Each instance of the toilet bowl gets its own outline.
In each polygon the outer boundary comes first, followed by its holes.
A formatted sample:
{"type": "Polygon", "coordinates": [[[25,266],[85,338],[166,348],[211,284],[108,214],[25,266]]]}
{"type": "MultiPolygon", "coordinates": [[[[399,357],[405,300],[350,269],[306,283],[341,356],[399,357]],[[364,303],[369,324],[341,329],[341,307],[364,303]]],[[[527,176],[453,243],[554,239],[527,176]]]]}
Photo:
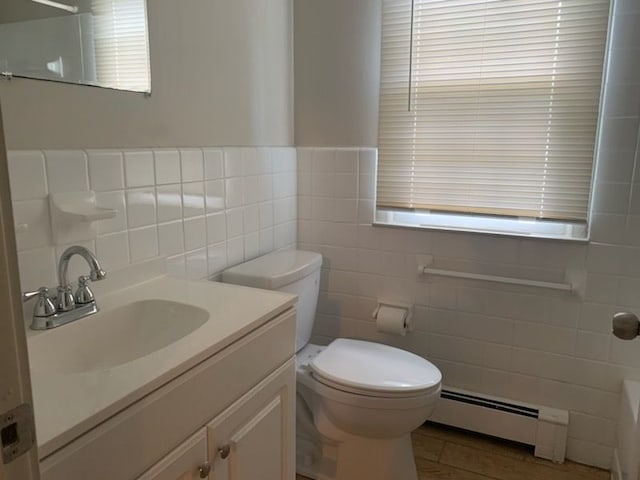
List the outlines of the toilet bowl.
{"type": "Polygon", "coordinates": [[[309,343],[317,301],[322,258],[318,253],[299,251],[285,251],[268,254],[225,271],[222,278],[224,282],[290,292],[299,295],[297,319],[296,463],[297,473],[320,480],[386,480],[390,479],[417,480],[410,433],[429,417],[440,394],[441,374],[435,366],[423,358],[403,350],[374,342],[340,338],[324,346],[309,343]]]}

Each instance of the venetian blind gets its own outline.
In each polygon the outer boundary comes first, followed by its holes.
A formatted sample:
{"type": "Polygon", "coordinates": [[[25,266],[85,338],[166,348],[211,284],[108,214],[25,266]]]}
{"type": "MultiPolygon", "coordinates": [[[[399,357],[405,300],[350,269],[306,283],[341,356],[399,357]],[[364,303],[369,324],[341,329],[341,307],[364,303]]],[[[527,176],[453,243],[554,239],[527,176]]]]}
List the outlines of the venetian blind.
{"type": "Polygon", "coordinates": [[[96,58],[96,70],[99,83],[114,88],[138,91],[150,91],[150,77],[149,56],[145,0],[92,0],[92,7],[94,22],[94,38],[96,58]]]}
{"type": "Polygon", "coordinates": [[[415,0],[383,0],[383,19],[377,196],[378,207],[459,212],[580,221],[587,220],[609,11],[609,0],[415,0]]]}

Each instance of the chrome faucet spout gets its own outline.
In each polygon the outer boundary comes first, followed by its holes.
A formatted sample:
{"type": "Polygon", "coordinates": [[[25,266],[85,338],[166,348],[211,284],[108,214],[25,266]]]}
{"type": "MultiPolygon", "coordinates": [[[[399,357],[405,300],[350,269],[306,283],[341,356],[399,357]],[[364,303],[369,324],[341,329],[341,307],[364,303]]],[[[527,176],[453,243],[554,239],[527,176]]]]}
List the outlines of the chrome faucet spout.
{"type": "Polygon", "coordinates": [[[80,246],[71,246],[64,251],[59,259],[58,268],[58,275],[59,285],[66,288],[69,284],[68,275],[68,267],[71,257],[77,254],[84,258],[90,268],[90,278],[92,281],[103,280],[106,276],[106,272],[102,269],[96,256],[90,251],[84,247],[80,246]]]}

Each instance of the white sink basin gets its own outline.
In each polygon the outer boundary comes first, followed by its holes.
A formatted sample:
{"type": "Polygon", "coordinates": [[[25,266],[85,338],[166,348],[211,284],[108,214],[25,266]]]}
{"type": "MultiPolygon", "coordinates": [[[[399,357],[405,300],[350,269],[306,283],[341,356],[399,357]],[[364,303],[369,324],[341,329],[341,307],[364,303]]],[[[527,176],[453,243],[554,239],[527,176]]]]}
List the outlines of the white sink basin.
{"type": "Polygon", "coordinates": [[[196,330],[206,323],[210,314],[202,308],[177,302],[154,299],[137,301],[109,311],[101,312],[35,336],[29,340],[29,357],[32,370],[38,372],[77,373],[110,369],[145,356],[163,348],[177,341],[196,330]]]}

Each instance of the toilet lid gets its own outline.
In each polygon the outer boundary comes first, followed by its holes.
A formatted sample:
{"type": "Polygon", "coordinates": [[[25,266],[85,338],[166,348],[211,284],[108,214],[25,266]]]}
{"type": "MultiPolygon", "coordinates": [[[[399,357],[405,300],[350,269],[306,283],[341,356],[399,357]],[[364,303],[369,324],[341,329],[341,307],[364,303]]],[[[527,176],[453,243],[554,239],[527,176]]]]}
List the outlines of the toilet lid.
{"type": "Polygon", "coordinates": [[[337,387],[343,386],[349,391],[366,394],[393,394],[397,395],[418,394],[439,388],[442,377],[439,369],[425,359],[414,354],[400,349],[376,343],[349,339],[337,339],[311,360],[310,367],[318,380],[325,380],[337,387]]]}

